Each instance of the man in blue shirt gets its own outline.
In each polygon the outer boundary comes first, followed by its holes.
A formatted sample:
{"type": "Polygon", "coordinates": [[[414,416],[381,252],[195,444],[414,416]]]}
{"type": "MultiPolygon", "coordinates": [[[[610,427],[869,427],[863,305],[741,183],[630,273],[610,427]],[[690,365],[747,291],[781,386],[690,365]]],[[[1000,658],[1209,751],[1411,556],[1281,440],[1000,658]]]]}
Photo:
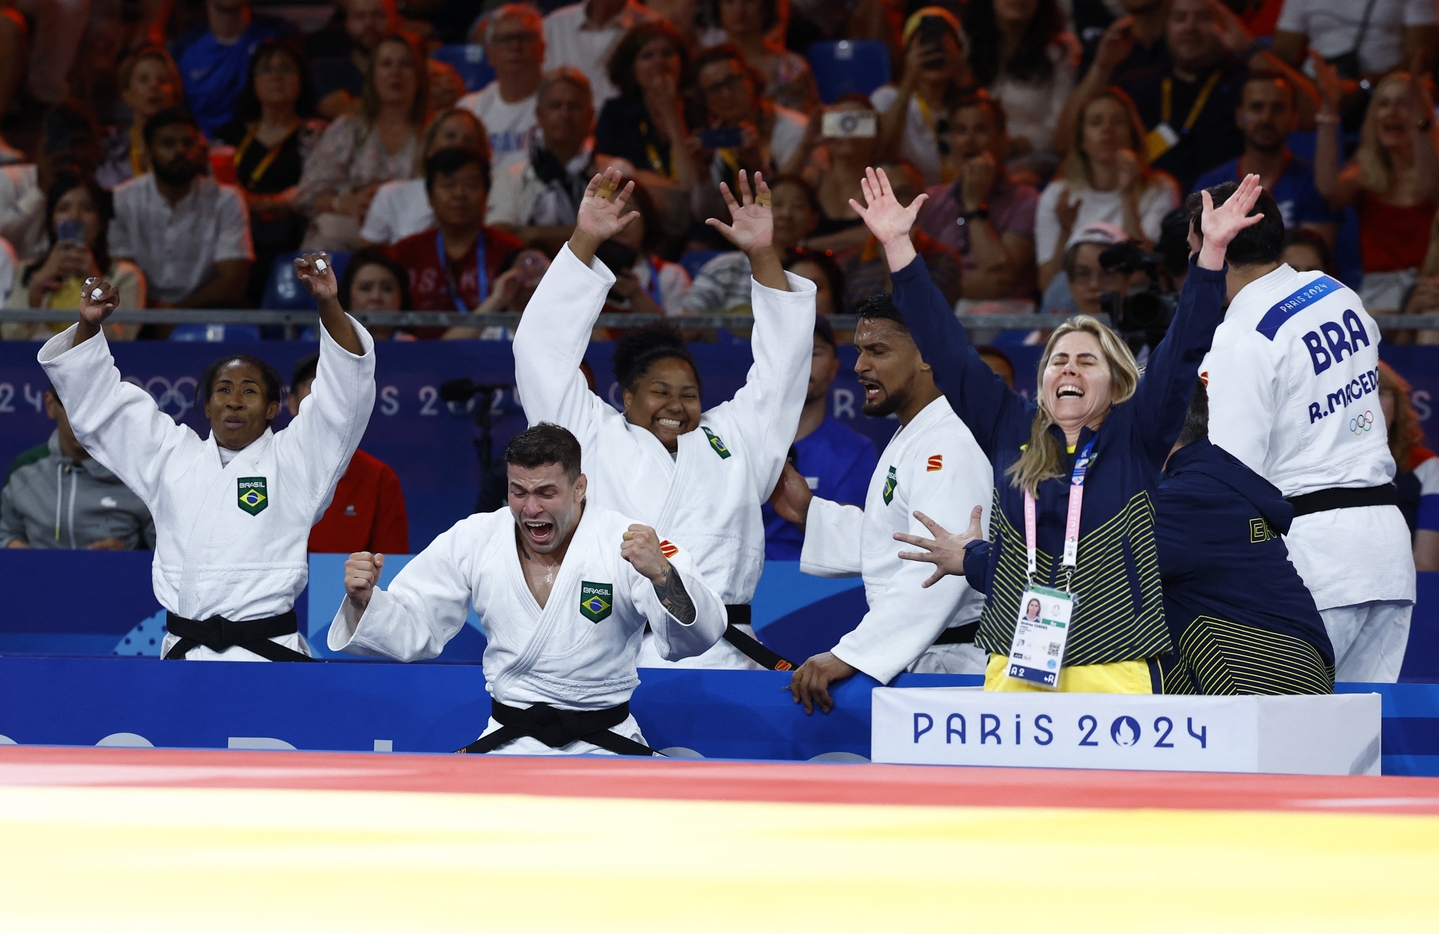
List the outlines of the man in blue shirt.
{"type": "MultiPolygon", "coordinates": [[[[877,454],[872,440],[828,415],[829,389],[838,372],[837,344],[832,326],[825,317],[819,316],[816,321],[810,378],[807,393],[790,459],[815,495],[838,503],[863,507],[869,482],[877,462],[877,454]]],[[[770,503],[765,503],[762,509],[766,532],[766,559],[799,561],[804,540],[804,530],[777,515],[770,503]]]]}
{"type": "Polygon", "coordinates": [[[1244,138],[1244,151],[1241,156],[1201,175],[1192,187],[1195,192],[1226,182],[1242,180],[1247,173],[1260,174],[1262,186],[1276,199],[1287,231],[1300,227],[1314,230],[1332,247],[1340,218],[1315,188],[1312,165],[1289,152],[1286,140],[1300,122],[1296,89],[1285,77],[1254,77],[1244,83],[1240,104],[1235,112],[1235,120],[1244,138]]]}
{"type": "Polygon", "coordinates": [[[232,118],[234,105],[245,84],[250,58],[257,46],[266,39],[278,36],[293,36],[294,30],[286,22],[268,17],[252,15],[249,0],[206,0],[207,24],[194,30],[176,42],[172,51],[181,73],[187,106],[197,119],[207,137],[213,138],[220,127],[232,118]]]}

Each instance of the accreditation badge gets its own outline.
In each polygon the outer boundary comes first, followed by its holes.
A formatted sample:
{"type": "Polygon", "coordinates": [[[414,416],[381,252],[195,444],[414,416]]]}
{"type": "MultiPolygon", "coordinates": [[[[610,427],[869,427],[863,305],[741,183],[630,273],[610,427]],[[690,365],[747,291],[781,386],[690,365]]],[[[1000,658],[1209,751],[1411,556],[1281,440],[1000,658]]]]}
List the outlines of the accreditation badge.
{"type": "Polygon", "coordinates": [[[1180,136],[1167,122],[1160,122],[1145,135],[1144,142],[1147,158],[1151,164],[1179,142],[1180,136]]]}
{"type": "Polygon", "coordinates": [[[1073,595],[1057,589],[1034,587],[1023,593],[1010,654],[1006,675],[1048,689],[1056,689],[1063,661],[1074,603],[1073,595]]]}

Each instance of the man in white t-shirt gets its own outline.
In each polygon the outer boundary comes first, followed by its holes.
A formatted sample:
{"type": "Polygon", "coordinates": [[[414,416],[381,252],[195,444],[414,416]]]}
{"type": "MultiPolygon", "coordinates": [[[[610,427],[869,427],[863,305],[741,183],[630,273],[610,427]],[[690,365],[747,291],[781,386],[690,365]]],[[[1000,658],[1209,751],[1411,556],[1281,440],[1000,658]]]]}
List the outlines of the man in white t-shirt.
{"type": "Polygon", "coordinates": [[[456,103],[473,113],[481,120],[489,134],[492,172],[497,175],[508,165],[525,160],[536,126],[536,93],[541,77],[541,64],[545,56],[544,20],[534,8],[526,4],[512,3],[501,7],[480,22],[471,38],[485,46],[486,58],[497,77],[482,90],[465,95],[456,103]]]}
{"type": "Polygon", "coordinates": [[[586,75],[592,87],[595,111],[599,111],[605,102],[620,94],[608,78],[607,65],[611,53],[623,35],[637,24],[657,18],[653,12],[634,0],[586,0],[554,10],[544,20],[544,69],[548,71],[565,66],[574,67],[586,75]]]}
{"type": "Polygon", "coordinates": [[[1381,75],[1391,70],[1418,67],[1424,73],[1433,68],[1439,48],[1439,21],[1434,0],[1352,0],[1343,4],[1332,0],[1286,0],[1274,33],[1273,52],[1288,63],[1313,73],[1306,52],[1311,49],[1330,61],[1357,50],[1357,73],[1340,74],[1347,79],[1381,75]]]}

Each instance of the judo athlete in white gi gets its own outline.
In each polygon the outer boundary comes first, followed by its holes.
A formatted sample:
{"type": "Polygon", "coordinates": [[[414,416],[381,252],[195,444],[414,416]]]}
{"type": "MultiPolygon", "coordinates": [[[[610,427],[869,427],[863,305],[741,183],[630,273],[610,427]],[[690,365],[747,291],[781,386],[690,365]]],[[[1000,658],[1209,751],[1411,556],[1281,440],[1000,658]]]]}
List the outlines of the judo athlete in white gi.
{"type": "MultiPolygon", "coordinates": [[[[671,329],[628,335],[616,349],[616,377],[622,389],[623,413],[590,390],[579,370],[594,324],[616,277],[594,257],[595,248],[639,215],[623,213],[630,185],[612,201],[603,193],[616,187],[620,174],[612,169],[592,180],[579,209],[575,234],[558,255],[528,304],[513,344],[517,388],[530,423],[553,422],[573,431],[585,451],[592,501],[657,528],[690,552],[708,583],[731,609],[727,641],[685,665],[712,668],[761,667],[730,644],[737,641],[768,668],[795,667],[753,640],[748,606],[762,571],[765,545],[761,506],[775,486],[796,430],[806,395],[815,322],[815,285],[785,271],[771,243],[773,224],[767,185],[755,174],[756,197],[742,172],[739,181],[742,205],[724,188],[733,224],[707,221],[749,256],[753,272],[753,364],[745,384],[731,400],[701,413],[699,377],[684,343],[671,329]]],[[[656,646],[645,647],[641,666],[666,664],[656,646]]]]}
{"type": "Polygon", "coordinates": [[[865,394],[862,411],[873,418],[896,414],[901,425],[881,455],[871,479],[863,509],[812,496],[804,478],[788,463],[771,500],[778,514],[804,528],[801,571],[821,577],[863,577],[869,612],[830,651],[810,657],[795,673],[790,684],[795,698],[811,714],[816,704],[827,713],[832,706],[828,685],[861,671],[885,684],[902,671],[983,674],[989,655],[973,645],[985,599],[961,576],[930,575],[928,567],[900,559],[896,540],[910,532],[934,535],[936,528],[982,522],[983,505],[993,500],[993,471],[990,462],[936,385],[889,294],[880,294],[861,305],[854,343],[860,353],[854,369],[865,394]]]}
{"type": "MultiPolygon", "coordinates": [[[[1337,681],[1395,682],[1401,670],[1417,583],[1410,539],[1393,484],[1395,470],[1378,390],[1379,330],[1353,291],[1320,272],[1299,272],[1279,262],[1283,227],[1272,198],[1266,192],[1258,203],[1267,219],[1241,233],[1227,246],[1229,308],[1200,370],[1210,398],[1209,438],[1282,491],[1297,515],[1286,537],[1289,556],[1314,598],[1334,648],[1337,681]]],[[[1217,205],[1234,187],[1228,184],[1209,189],[1217,205]]]]}
{"type": "Polygon", "coordinates": [[[100,326],[115,308],[115,288],[98,280],[86,281],[78,324],[47,341],[38,358],[64,402],[78,441],[143,500],[154,517],[157,539],[152,571],[154,595],[167,612],[168,634],[161,645],[163,657],[231,661],[309,661],[309,650],[297,629],[293,605],[308,579],[307,542],[311,527],[323,513],[366,428],[375,398],[373,342],[368,332],[339,308],[335,276],[324,253],[315,253],[295,260],[296,274],[314,296],[320,310],[320,357],[313,390],[288,428],[272,433],[269,424],[281,406],[279,377],[269,365],[245,354],[220,359],[203,374],[195,395],[212,428],[206,439],[161,411],[147,391],[121,379],[100,326]]]}
{"type": "Polygon", "coordinates": [[[387,591],[375,588],[384,555],[353,554],[345,566],[346,598],[332,622],[328,643],[331,649],[408,661],[434,657],[463,626],[472,604],[488,640],[482,663],[493,710],[485,734],[461,751],[527,754],[651,754],[627,703],[638,682],[636,658],[647,621],[660,651],[671,660],[702,653],[723,636],[726,615],[719,597],[705,585],[689,556],[642,524],[586,501],[587,479],[580,471],[581,448],[572,433],[543,423],[517,434],[506,451],[509,508],[469,517],[442,534],[400,571],[387,591]]]}

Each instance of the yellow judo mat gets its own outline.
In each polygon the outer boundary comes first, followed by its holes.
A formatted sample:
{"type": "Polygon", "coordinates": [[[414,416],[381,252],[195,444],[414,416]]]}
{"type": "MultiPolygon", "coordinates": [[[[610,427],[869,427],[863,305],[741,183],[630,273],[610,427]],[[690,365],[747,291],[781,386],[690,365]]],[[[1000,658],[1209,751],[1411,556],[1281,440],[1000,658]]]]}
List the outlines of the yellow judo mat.
{"type": "MultiPolygon", "coordinates": [[[[782,785],[751,785],[776,800],[687,799],[685,783],[704,786],[704,771],[680,771],[654,798],[635,762],[616,773],[638,796],[610,787],[553,795],[558,768],[551,760],[523,759],[536,793],[421,791],[405,772],[392,773],[405,790],[312,787],[361,784],[344,767],[288,768],[298,754],[249,754],[243,782],[221,768],[152,774],[51,772],[0,755],[0,931],[267,931],[994,931],[1437,931],[1439,920],[1439,781],[1368,779],[1351,798],[1289,778],[1298,793],[1321,798],[1266,798],[1260,810],[1187,806],[1181,796],[1212,776],[1178,778],[1173,807],[894,804],[908,796],[933,800],[936,786],[920,773],[972,771],[833,765],[786,766],[782,785]],[[815,798],[850,798],[847,771],[884,803],[802,802],[803,768],[814,770],[815,798]]],[[[1037,789],[1067,783],[1064,773],[977,769],[990,774],[1023,776],[1037,789]]],[[[464,769],[486,769],[480,757],[464,757],[438,785],[466,784],[464,769]]],[[[716,773],[731,789],[747,789],[732,773],[716,773]]],[[[577,780],[596,785],[593,764],[577,780]]],[[[386,762],[442,757],[369,757],[386,762]]],[[[763,776],[765,763],[741,765],[763,776]]]]}

